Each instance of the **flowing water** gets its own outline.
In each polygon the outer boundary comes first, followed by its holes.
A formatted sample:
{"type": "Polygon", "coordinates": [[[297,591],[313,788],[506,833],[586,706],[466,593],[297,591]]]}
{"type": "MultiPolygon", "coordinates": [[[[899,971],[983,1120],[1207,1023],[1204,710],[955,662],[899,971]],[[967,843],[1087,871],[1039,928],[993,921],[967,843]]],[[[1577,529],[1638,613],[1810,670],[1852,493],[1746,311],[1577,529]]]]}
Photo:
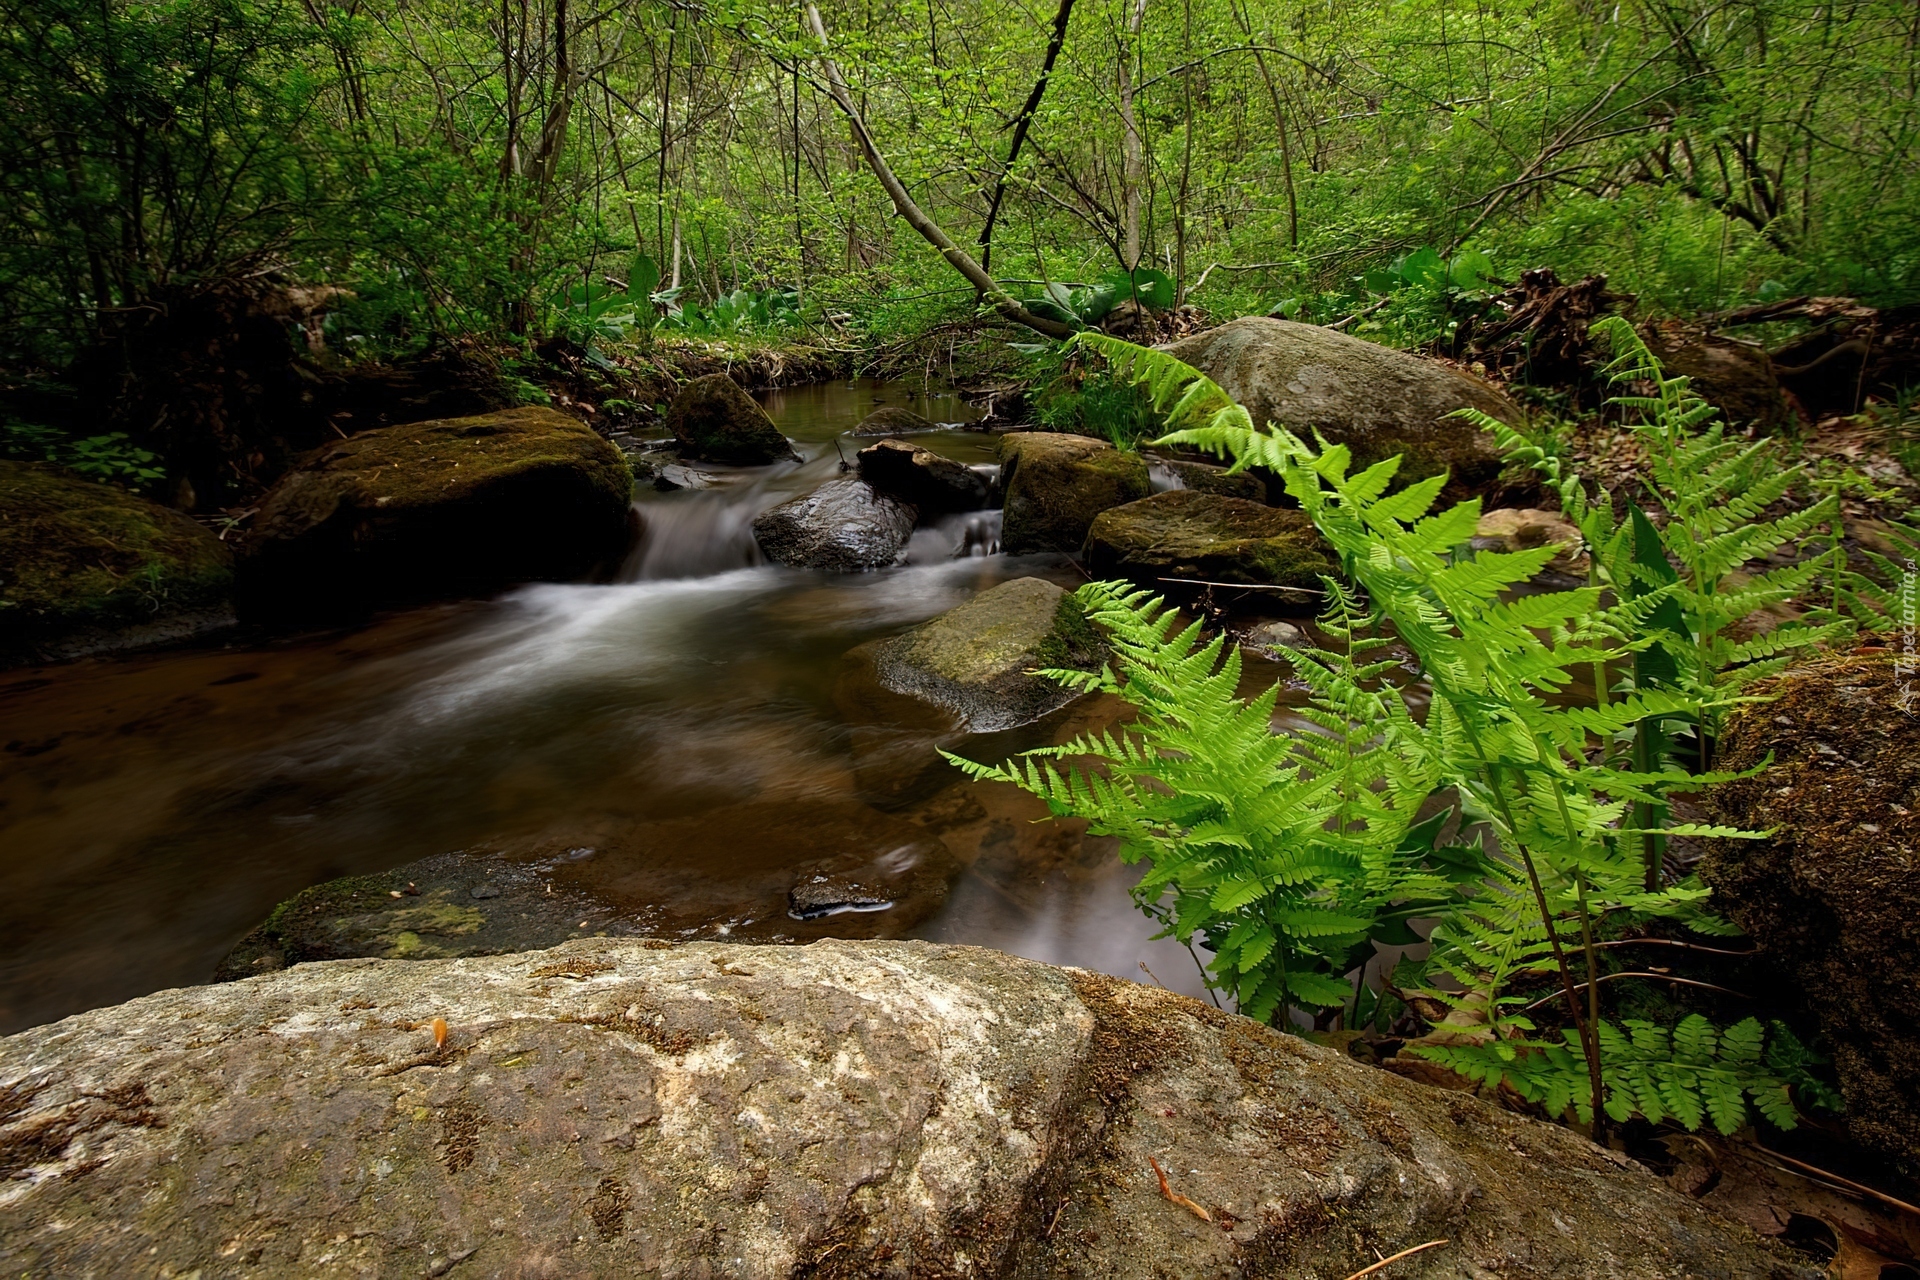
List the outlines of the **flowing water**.
{"type": "MultiPolygon", "coordinates": [[[[824,936],[907,936],[986,945],[1144,980],[1142,961],[1169,987],[1198,992],[1194,960],[1135,911],[1127,892],[1138,871],[1117,864],[1110,841],[1086,838],[1010,787],[970,785],[936,754],[938,745],[987,759],[1112,721],[1122,708],[1089,698],[1029,729],[985,737],[957,735],[938,715],[874,688],[849,650],[908,628],[1011,576],[1040,575],[1070,587],[1082,579],[1066,558],[998,555],[996,512],[949,518],[915,534],[906,566],[872,574],[828,575],[761,563],[749,527],[756,512],[830,478],[863,442],[841,434],[878,403],[900,404],[948,424],[973,416],[963,403],[902,385],[831,383],[770,395],[767,407],[808,460],[764,469],[708,468],[713,487],[638,495],[644,534],[615,583],[528,585],[493,600],[409,609],[351,630],[6,672],[0,687],[0,1032],[162,988],[206,981],[225,952],[278,903],[309,884],[463,850],[517,864],[602,905],[594,922],[665,936],[801,941],[824,936]],[[788,912],[787,889],[814,867],[902,875],[915,886],[889,907],[799,920],[788,912]]],[[[992,437],[952,426],[918,442],[971,465],[991,465],[992,437]]]]}

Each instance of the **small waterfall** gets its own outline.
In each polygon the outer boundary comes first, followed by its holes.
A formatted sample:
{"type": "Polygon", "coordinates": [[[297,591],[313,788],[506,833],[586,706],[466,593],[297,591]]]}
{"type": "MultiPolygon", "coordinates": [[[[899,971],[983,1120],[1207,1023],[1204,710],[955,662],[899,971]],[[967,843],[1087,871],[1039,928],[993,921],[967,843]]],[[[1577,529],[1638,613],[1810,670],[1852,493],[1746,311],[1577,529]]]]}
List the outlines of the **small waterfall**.
{"type": "Polygon", "coordinates": [[[1174,469],[1158,459],[1149,458],[1148,463],[1150,490],[1154,494],[1187,488],[1182,478],[1174,469]]]}
{"type": "Polygon", "coordinates": [[[764,563],[751,529],[753,519],[769,504],[769,496],[760,485],[738,485],[686,491],[636,504],[642,524],[642,535],[619,575],[622,581],[645,581],[704,577],[764,563]]]}

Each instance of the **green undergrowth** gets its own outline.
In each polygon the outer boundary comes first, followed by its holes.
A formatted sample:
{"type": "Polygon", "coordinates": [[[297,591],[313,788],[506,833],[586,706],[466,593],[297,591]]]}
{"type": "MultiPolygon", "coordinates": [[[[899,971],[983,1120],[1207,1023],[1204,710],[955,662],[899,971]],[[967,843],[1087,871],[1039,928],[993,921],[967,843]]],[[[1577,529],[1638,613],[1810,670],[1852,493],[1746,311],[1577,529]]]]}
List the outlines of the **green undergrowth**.
{"type": "Polygon", "coordinates": [[[1397,457],[1355,471],[1348,449],[1252,419],[1213,382],[1168,355],[1090,333],[1072,340],[1144,392],[1170,430],[1157,442],[1205,450],[1276,473],[1339,558],[1341,574],[1325,578],[1327,644],[1290,657],[1314,732],[1273,733],[1279,687],[1242,699],[1239,652],[1141,590],[1093,582],[1077,593],[1113,645],[1114,661],[1100,672],[1048,671],[1056,681],[1126,699],[1139,713],[1128,726],[991,765],[949,757],[973,777],[1014,783],[1119,842],[1122,859],[1149,863],[1135,899],[1177,941],[1211,950],[1206,979],[1250,1016],[1284,1025],[1382,1025],[1391,996],[1435,1009],[1430,1028],[1402,1048],[1584,1123],[1631,1118],[1731,1129],[1754,1111],[1777,1125],[1793,1124],[1794,1106],[1832,1103],[1791,1034],[1747,1021],[1721,1031],[1695,1015],[1672,1027],[1606,1018],[1598,942],[1643,934],[1727,936],[1700,882],[1665,865],[1673,838],[1752,839],[1757,833],[1676,819],[1674,801],[1746,775],[1714,771],[1714,743],[1724,714],[1797,654],[1851,633],[1848,619],[1819,613],[1748,636],[1735,624],[1813,588],[1834,557],[1816,552],[1773,564],[1775,552],[1805,548],[1832,509],[1826,499],[1774,516],[1776,502],[1804,478],[1766,444],[1732,439],[1682,378],[1667,378],[1628,325],[1596,324],[1625,394],[1615,402],[1644,440],[1664,522],[1589,485],[1518,431],[1466,414],[1499,435],[1509,461],[1537,469],[1592,548],[1586,585],[1517,595],[1560,550],[1471,551],[1481,501],[1438,506],[1444,474],[1396,487],[1397,457]],[[1359,979],[1379,947],[1419,943],[1410,921],[1433,920],[1427,955],[1372,986],[1359,979]],[[1412,651],[1424,690],[1404,677],[1389,643],[1412,651]],[[1593,698],[1567,695],[1591,681],[1593,698]]]}

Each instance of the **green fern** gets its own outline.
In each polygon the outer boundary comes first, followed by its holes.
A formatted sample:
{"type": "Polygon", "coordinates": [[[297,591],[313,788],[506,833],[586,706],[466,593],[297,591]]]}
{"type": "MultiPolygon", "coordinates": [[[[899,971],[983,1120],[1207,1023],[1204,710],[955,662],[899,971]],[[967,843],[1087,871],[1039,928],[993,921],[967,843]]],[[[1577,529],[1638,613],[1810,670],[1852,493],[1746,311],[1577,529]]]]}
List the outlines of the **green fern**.
{"type": "MultiPolygon", "coordinates": [[[[1603,1020],[1598,1024],[1607,1114],[1618,1123],[1637,1116],[1656,1124],[1670,1119],[1693,1132],[1709,1121],[1721,1134],[1732,1134],[1748,1122],[1748,1103],[1777,1128],[1790,1129],[1798,1124],[1792,1089],[1798,1087],[1811,1105],[1834,1107],[1838,1099],[1805,1068],[1817,1061],[1780,1023],[1772,1026],[1772,1045],[1758,1020],[1750,1018],[1720,1031],[1698,1013],[1669,1028],[1630,1018],[1619,1027],[1603,1020]]],[[[1572,1110],[1582,1123],[1592,1123],[1587,1063],[1578,1036],[1564,1031],[1559,1041],[1508,1040],[1482,1044],[1416,1046],[1413,1051],[1489,1088],[1505,1086],[1556,1117],[1572,1110]]]]}
{"type": "Polygon", "coordinates": [[[1657,1054],[1653,1040],[1603,1029],[1593,986],[1583,1007],[1573,997],[1569,955],[1579,948],[1595,973],[1594,933],[1603,921],[1704,923],[1707,891],[1694,881],[1669,886],[1649,870],[1648,850],[1671,836],[1743,837],[1753,833],[1671,822],[1669,799],[1737,776],[1691,770],[1674,744],[1685,726],[1710,725],[1746,681],[1721,666],[1762,667],[1797,643],[1724,640],[1735,611],[1797,588],[1792,573],[1732,581],[1736,568],[1798,536],[1796,518],[1753,527],[1780,484],[1759,474],[1753,451],[1724,442],[1682,384],[1660,384],[1661,484],[1680,484],[1679,468],[1698,471],[1666,530],[1586,496],[1576,476],[1553,474],[1600,565],[1586,587],[1541,594],[1520,594],[1558,549],[1469,553],[1480,515],[1478,500],[1436,509],[1443,475],[1396,488],[1397,458],[1355,472],[1345,446],[1309,443],[1280,425],[1261,429],[1217,385],[1171,356],[1089,332],[1075,338],[1147,391],[1172,428],[1158,443],[1187,445],[1277,473],[1365,597],[1331,581],[1329,630],[1347,640],[1346,654],[1312,653],[1296,664],[1323,732],[1266,742],[1273,694],[1242,704],[1232,697],[1239,663],[1175,624],[1141,594],[1099,584],[1082,589],[1091,615],[1115,631],[1123,676],[1058,674],[1139,706],[1141,737],[1085,740],[1039,755],[1094,757],[1108,771],[1084,775],[1033,760],[973,773],[1018,782],[1121,838],[1128,857],[1154,859],[1145,892],[1174,891],[1169,929],[1184,939],[1203,933],[1219,950],[1215,969],[1255,1016],[1269,1017],[1286,1003],[1331,1004],[1379,923],[1408,902],[1438,921],[1422,993],[1448,1005],[1446,1048],[1546,1071],[1567,1048],[1525,1038],[1534,1028],[1513,990],[1552,974],[1564,986],[1588,1112],[1606,1103],[1605,1062],[1657,1054]],[[1384,664],[1366,661],[1381,624],[1413,651],[1431,695],[1425,719],[1413,717],[1384,664]],[[1409,820],[1426,797],[1449,792],[1487,841],[1442,850],[1409,820]],[[1585,674],[1630,671],[1626,687],[1579,706],[1565,695],[1585,674]]]}
{"type": "Polygon", "coordinates": [[[1071,686],[1118,695],[1140,710],[1130,727],[1031,752],[999,766],[947,757],[975,779],[1011,782],[1041,797],[1056,815],[1086,818],[1093,833],[1118,837],[1123,860],[1152,862],[1134,893],[1183,944],[1198,935],[1214,953],[1210,980],[1251,1016],[1266,1020],[1287,1006],[1330,1007],[1350,1002],[1352,955],[1374,934],[1455,896],[1451,881],[1418,865],[1408,831],[1436,781],[1419,762],[1390,742],[1369,744],[1360,726],[1413,722],[1397,693],[1362,686],[1386,664],[1358,664],[1351,653],[1309,652],[1297,666],[1313,697],[1306,711],[1328,734],[1280,736],[1270,730],[1280,686],[1247,701],[1238,697],[1241,657],[1218,637],[1203,644],[1198,623],[1179,629],[1177,615],[1149,593],[1093,582],[1076,594],[1088,617],[1107,631],[1116,661],[1102,672],[1051,671],[1043,673],[1071,686]],[[1099,767],[1057,763],[1078,758],[1099,767]]]}

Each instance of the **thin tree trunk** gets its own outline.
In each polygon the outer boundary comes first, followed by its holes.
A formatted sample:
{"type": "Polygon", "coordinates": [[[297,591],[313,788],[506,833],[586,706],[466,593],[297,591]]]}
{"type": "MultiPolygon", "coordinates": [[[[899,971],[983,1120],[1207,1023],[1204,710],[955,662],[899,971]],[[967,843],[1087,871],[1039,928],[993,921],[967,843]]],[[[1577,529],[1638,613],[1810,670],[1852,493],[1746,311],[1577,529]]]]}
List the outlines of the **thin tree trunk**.
{"type": "Polygon", "coordinates": [[[1074,332],[1068,325],[1036,316],[994,282],[981,265],[957,245],[915,203],[884,158],[854,102],[841,70],[830,55],[830,41],[816,4],[809,2],[806,7],[807,20],[821,46],[820,59],[833,98],[848,118],[859,145],[875,175],[903,219],[942,254],[953,267],[991,301],[996,311],[1006,318],[1048,336],[1064,339],[1074,332]]]}
{"type": "Polygon", "coordinates": [[[1013,169],[1027,136],[1033,117],[1041,103],[1057,58],[1065,39],[1074,0],[1060,0],[1040,74],[1029,96],[1016,119],[1007,160],[999,173],[989,202],[988,213],[979,238],[981,250],[980,261],[983,270],[990,271],[993,231],[1004,197],[1007,179],[1013,169]]]}
{"type": "Polygon", "coordinates": [[[1136,0],[1130,10],[1126,29],[1127,35],[1119,59],[1119,101],[1124,133],[1123,210],[1123,256],[1125,268],[1130,271],[1138,267],[1141,256],[1141,193],[1144,187],[1144,151],[1135,108],[1132,68],[1140,35],[1143,29],[1147,0],[1136,0]]]}

